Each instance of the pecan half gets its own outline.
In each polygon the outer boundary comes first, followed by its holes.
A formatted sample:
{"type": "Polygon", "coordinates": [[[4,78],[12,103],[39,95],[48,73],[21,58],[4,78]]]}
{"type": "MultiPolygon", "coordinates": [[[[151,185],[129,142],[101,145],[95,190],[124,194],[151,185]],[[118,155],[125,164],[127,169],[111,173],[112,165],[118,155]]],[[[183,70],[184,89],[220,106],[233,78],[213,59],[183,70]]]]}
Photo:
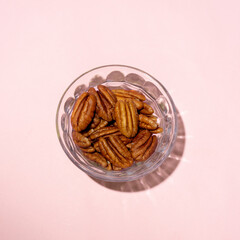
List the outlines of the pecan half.
{"type": "Polygon", "coordinates": [[[74,131],[73,130],[72,137],[75,144],[82,148],[87,148],[91,146],[91,142],[88,138],[84,136],[81,133],[74,131]]]}
{"type": "Polygon", "coordinates": [[[151,119],[152,118],[142,114],[139,114],[139,127],[151,130],[155,130],[158,126],[157,122],[156,121],[151,119]]]}
{"type": "Polygon", "coordinates": [[[79,132],[87,128],[87,127],[92,120],[92,118],[93,118],[96,106],[96,100],[95,96],[91,95],[90,95],[87,93],[83,93],[77,100],[74,106],[73,111],[71,117],[71,123],[74,130],[79,132]]]}
{"type": "Polygon", "coordinates": [[[155,117],[157,116],[152,115],[148,116],[148,118],[157,123],[157,119],[159,118],[155,117]]]}
{"type": "Polygon", "coordinates": [[[93,145],[96,151],[99,152],[100,152],[99,141],[98,141],[94,143],[93,144],[93,145]]]}
{"type": "MultiPolygon", "coordinates": [[[[93,88],[91,88],[88,90],[89,94],[95,96],[97,101],[96,111],[99,117],[109,122],[112,121],[113,117],[112,115],[113,111],[113,108],[115,104],[113,105],[114,100],[110,94],[109,91],[111,91],[111,90],[103,86],[101,86],[105,88],[102,88],[99,86],[102,91],[103,92],[97,91],[93,88]],[[107,99],[106,97],[107,95],[107,99]]],[[[113,96],[113,93],[112,94],[113,96]]]]}
{"type": "Polygon", "coordinates": [[[102,154],[106,159],[112,163],[112,165],[117,167],[124,168],[130,167],[133,163],[133,160],[129,151],[126,147],[117,136],[111,136],[108,138],[100,138],[99,140],[99,144],[100,150],[102,154]]]}
{"type": "Polygon", "coordinates": [[[139,161],[143,161],[150,157],[153,152],[154,152],[157,145],[157,140],[156,136],[152,136],[152,134],[147,130],[142,130],[144,131],[140,131],[138,135],[134,138],[131,147],[131,153],[134,160],[139,161]]]}
{"type": "Polygon", "coordinates": [[[101,95],[103,95],[107,101],[111,104],[112,107],[114,107],[117,101],[117,100],[114,94],[110,89],[105,86],[101,85],[98,85],[98,90],[100,91],[101,95]]]}
{"type": "Polygon", "coordinates": [[[103,137],[103,136],[118,132],[119,130],[118,128],[113,126],[108,126],[110,127],[106,127],[99,129],[90,135],[90,139],[94,140],[95,139],[100,138],[98,137],[103,137]]]}
{"type": "Polygon", "coordinates": [[[109,118],[108,121],[112,121],[114,118],[114,108],[112,104],[111,106],[111,104],[99,90],[99,96],[102,101],[103,105],[106,107],[109,118]]]}
{"type": "Polygon", "coordinates": [[[107,160],[99,153],[95,152],[96,153],[84,153],[85,156],[89,159],[98,163],[103,167],[104,167],[104,168],[108,166],[107,160]]]}
{"type": "Polygon", "coordinates": [[[118,148],[117,149],[121,154],[121,155],[127,159],[130,158],[131,160],[131,154],[127,148],[124,144],[120,139],[118,136],[112,135],[108,138],[110,142],[111,143],[112,143],[114,147],[118,148]]]}
{"type": "Polygon", "coordinates": [[[132,98],[133,97],[138,99],[142,101],[145,101],[146,99],[146,97],[141,93],[135,90],[128,90],[120,89],[116,89],[111,91],[117,96],[124,97],[132,98]]]}
{"type": "Polygon", "coordinates": [[[141,110],[140,111],[141,114],[150,115],[154,113],[154,111],[152,107],[146,103],[143,103],[143,109],[141,110]]]}
{"type": "Polygon", "coordinates": [[[99,125],[95,128],[94,129],[95,131],[100,129],[106,126],[107,126],[108,122],[105,120],[101,119],[99,125]]]}
{"type": "Polygon", "coordinates": [[[81,95],[80,96],[75,103],[75,105],[74,105],[71,117],[71,122],[72,128],[76,131],[78,131],[78,122],[79,116],[80,114],[87,97],[88,97],[88,92],[87,94],[86,92],[81,95]]]}
{"type": "Polygon", "coordinates": [[[89,136],[98,130],[104,127],[108,124],[108,122],[102,119],[101,118],[100,122],[96,128],[92,129],[91,129],[87,131],[82,132],[83,136],[88,137],[89,136]]]}
{"type": "Polygon", "coordinates": [[[91,153],[95,152],[95,148],[91,146],[87,147],[89,148],[79,148],[84,152],[91,153]]]}
{"type": "Polygon", "coordinates": [[[150,130],[151,133],[156,133],[154,134],[161,133],[163,132],[163,128],[159,127],[158,128],[154,130],[150,130]]]}
{"type": "Polygon", "coordinates": [[[111,90],[107,87],[99,84],[96,88],[91,88],[76,99],[71,116],[72,131],[72,139],[80,151],[90,160],[94,161],[107,170],[119,171],[125,168],[132,166],[133,162],[144,161],[152,155],[156,148],[158,141],[157,137],[152,134],[157,133],[161,133],[163,130],[160,125],[157,117],[152,115],[154,111],[152,107],[144,102],[146,99],[142,93],[134,90],[127,90],[121,89],[111,90]]]}
{"type": "Polygon", "coordinates": [[[137,149],[141,146],[150,138],[151,134],[148,130],[143,130],[139,131],[139,132],[133,140],[131,144],[131,151],[135,151],[137,149]]]}
{"type": "Polygon", "coordinates": [[[92,129],[97,127],[100,123],[101,122],[101,118],[96,114],[98,113],[95,113],[94,117],[91,124],[90,125],[91,130],[92,129]]]}
{"type": "Polygon", "coordinates": [[[115,116],[117,125],[120,131],[124,136],[129,137],[133,137],[137,134],[138,128],[138,115],[136,107],[132,100],[128,100],[130,101],[118,101],[115,106],[115,116]]]}
{"type": "Polygon", "coordinates": [[[152,136],[150,136],[147,141],[138,148],[134,150],[132,148],[131,150],[133,158],[136,160],[140,159],[141,157],[146,151],[150,146],[152,142],[152,136]]]}
{"type": "Polygon", "coordinates": [[[150,143],[151,141],[151,143],[143,154],[140,155],[134,160],[139,161],[144,161],[148,159],[154,152],[156,148],[157,144],[158,141],[156,136],[154,135],[155,136],[151,136],[149,140],[150,143]]]}
{"type": "Polygon", "coordinates": [[[131,138],[127,138],[127,137],[121,134],[122,135],[119,135],[120,140],[126,145],[127,145],[127,144],[132,142],[132,139],[131,138]]]}
{"type": "Polygon", "coordinates": [[[132,97],[128,98],[129,97],[116,96],[116,97],[118,101],[122,100],[123,101],[132,100],[136,106],[137,110],[139,110],[143,108],[144,103],[141,101],[137,99],[132,97]]]}

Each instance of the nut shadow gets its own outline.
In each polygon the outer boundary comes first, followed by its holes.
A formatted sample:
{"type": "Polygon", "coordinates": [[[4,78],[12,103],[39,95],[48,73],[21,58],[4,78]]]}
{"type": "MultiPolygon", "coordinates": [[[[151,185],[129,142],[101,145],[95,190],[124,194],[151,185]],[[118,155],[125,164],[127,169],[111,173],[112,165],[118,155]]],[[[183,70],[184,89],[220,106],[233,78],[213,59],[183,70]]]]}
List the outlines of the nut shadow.
{"type": "Polygon", "coordinates": [[[152,188],[158,185],[167,179],[175,170],[179,164],[182,158],[184,151],[186,139],[185,138],[185,129],[183,121],[181,115],[177,110],[178,131],[176,140],[172,151],[168,158],[163,162],[161,166],[154,171],[136,180],[128,182],[108,182],[96,179],[91,177],[94,181],[103,186],[110,189],[122,192],[137,192],[147,190],[152,188]]]}

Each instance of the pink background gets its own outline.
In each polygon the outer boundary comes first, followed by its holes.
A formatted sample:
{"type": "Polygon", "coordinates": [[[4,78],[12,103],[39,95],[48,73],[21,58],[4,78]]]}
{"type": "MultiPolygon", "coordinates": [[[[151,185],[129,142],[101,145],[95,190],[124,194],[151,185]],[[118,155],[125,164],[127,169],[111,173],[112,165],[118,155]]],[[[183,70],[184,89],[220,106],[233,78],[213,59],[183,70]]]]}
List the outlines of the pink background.
{"type": "Polygon", "coordinates": [[[1,111],[0,138],[1,149],[0,168],[0,240],[41,240],[56,239],[61,240],[94,239],[140,239],[181,239],[188,240],[216,239],[220,240],[240,239],[240,173],[239,143],[240,131],[239,95],[240,61],[240,1],[195,0],[127,1],[61,1],[0,0],[0,27],[1,31],[0,46],[1,111]],[[80,74],[94,67],[114,63],[125,64],[145,70],[160,80],[170,92],[180,113],[187,133],[179,137],[185,140],[183,155],[172,160],[179,163],[174,170],[162,169],[159,174],[159,182],[152,188],[147,181],[140,182],[147,190],[141,191],[126,192],[124,186],[111,185],[106,187],[98,184],[72,164],[63,151],[58,141],[55,129],[55,115],[58,102],[64,90],[80,74]]]}

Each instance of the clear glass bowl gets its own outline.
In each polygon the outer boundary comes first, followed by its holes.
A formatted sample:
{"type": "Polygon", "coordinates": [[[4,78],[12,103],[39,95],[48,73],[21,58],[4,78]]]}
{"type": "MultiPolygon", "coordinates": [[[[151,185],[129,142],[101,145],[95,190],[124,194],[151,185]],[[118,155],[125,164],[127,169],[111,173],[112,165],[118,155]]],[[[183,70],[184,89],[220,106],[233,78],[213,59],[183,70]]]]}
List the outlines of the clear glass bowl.
{"type": "Polygon", "coordinates": [[[62,96],[57,109],[56,120],[56,126],[58,138],[63,149],[69,158],[74,164],[91,177],[110,182],[123,182],[135,180],[153,171],[160,166],[170,153],[173,147],[177,132],[177,119],[175,106],[171,97],[163,85],[157,80],[149,74],[137,68],[121,65],[107,65],[105,66],[97,67],[83,74],[71,83],[62,96]],[[72,130],[70,118],[71,114],[76,98],[91,87],[95,87],[100,84],[103,84],[112,89],[116,88],[131,89],[137,90],[143,93],[146,97],[146,102],[152,106],[154,110],[154,114],[159,117],[159,123],[163,130],[162,134],[157,134],[158,140],[158,144],[154,153],[144,162],[135,163],[129,168],[119,171],[107,171],[92,161],[88,160],[74,143],[72,137],[72,130]]]}

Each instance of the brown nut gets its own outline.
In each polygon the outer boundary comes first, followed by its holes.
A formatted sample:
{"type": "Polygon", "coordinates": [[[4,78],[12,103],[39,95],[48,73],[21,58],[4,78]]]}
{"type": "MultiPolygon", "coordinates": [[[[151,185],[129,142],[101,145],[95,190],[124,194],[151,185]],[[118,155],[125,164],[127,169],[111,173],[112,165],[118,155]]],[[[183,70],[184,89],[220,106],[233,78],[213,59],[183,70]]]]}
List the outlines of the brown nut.
{"type": "Polygon", "coordinates": [[[112,168],[112,170],[117,171],[119,171],[123,169],[119,167],[117,167],[113,165],[112,168]]]}
{"type": "MultiPolygon", "coordinates": [[[[164,132],[163,131],[163,128],[159,127],[154,130],[150,130],[150,132],[155,134],[160,133],[164,132]]],[[[149,116],[148,117],[148,118],[157,123],[157,119],[159,119],[155,116],[151,115],[149,116]]]]}
{"type": "Polygon", "coordinates": [[[163,132],[163,128],[159,127],[158,128],[154,130],[150,130],[150,132],[155,134],[160,133],[161,133],[163,132]]]}
{"type": "Polygon", "coordinates": [[[87,131],[82,132],[83,136],[87,137],[91,135],[91,134],[95,132],[99,129],[103,128],[104,127],[108,124],[108,122],[102,119],[101,118],[100,122],[96,128],[92,129],[91,129],[87,131]]]}
{"type": "Polygon", "coordinates": [[[117,125],[120,131],[124,136],[129,137],[133,137],[137,134],[138,128],[138,115],[136,107],[132,100],[128,100],[130,101],[118,101],[115,106],[115,116],[117,125]]]}
{"type": "Polygon", "coordinates": [[[126,145],[127,145],[127,144],[132,142],[132,139],[131,138],[127,138],[127,137],[121,134],[121,135],[118,136],[122,142],[126,145]]]}
{"type": "Polygon", "coordinates": [[[82,134],[83,136],[88,137],[96,130],[93,129],[91,129],[87,131],[83,131],[82,134]]]}
{"type": "Polygon", "coordinates": [[[135,160],[136,161],[144,161],[148,159],[154,152],[156,148],[157,144],[158,141],[156,136],[154,135],[155,136],[151,136],[151,144],[149,145],[148,146],[146,150],[143,154],[139,155],[138,156],[135,160]]]}
{"type": "Polygon", "coordinates": [[[112,107],[114,107],[117,101],[116,97],[112,91],[108,88],[107,87],[102,85],[98,85],[98,90],[100,91],[101,95],[103,95],[106,100],[110,103],[112,107]]]}
{"type": "Polygon", "coordinates": [[[103,136],[111,134],[119,131],[119,129],[118,128],[113,126],[108,126],[110,127],[104,127],[100,129],[99,129],[90,135],[90,139],[92,139],[93,140],[103,136]]]}
{"type": "Polygon", "coordinates": [[[118,136],[122,135],[120,131],[119,133],[119,129],[117,132],[115,132],[101,136],[104,138],[107,138],[111,136],[118,136]]]}
{"type": "Polygon", "coordinates": [[[158,126],[158,123],[157,125],[156,121],[153,120],[147,116],[142,114],[139,114],[139,127],[142,128],[151,130],[155,130],[158,126]]]}
{"type": "Polygon", "coordinates": [[[124,101],[128,100],[132,100],[136,106],[137,110],[139,110],[143,108],[143,104],[145,104],[143,102],[137,99],[132,97],[128,98],[129,97],[116,96],[117,100],[120,101],[120,100],[124,101]]]}
{"type": "Polygon", "coordinates": [[[146,142],[138,148],[134,150],[131,149],[132,156],[136,161],[136,159],[140,159],[139,155],[140,156],[142,156],[146,151],[148,149],[152,142],[152,136],[150,136],[146,142]]]}
{"type": "Polygon", "coordinates": [[[135,98],[140,99],[138,100],[145,101],[146,99],[146,97],[141,93],[135,90],[128,90],[120,89],[116,89],[111,91],[117,96],[124,97],[133,98],[131,97],[135,98]]]}
{"type": "Polygon", "coordinates": [[[111,104],[107,101],[103,95],[101,95],[101,93],[97,91],[93,88],[90,88],[88,91],[90,95],[92,95],[96,97],[96,103],[97,101],[96,108],[96,112],[98,115],[98,116],[107,121],[112,121],[113,117],[112,116],[112,108],[113,108],[111,104]]]}
{"type": "Polygon", "coordinates": [[[109,102],[103,94],[99,91],[99,95],[101,100],[102,100],[103,105],[105,105],[108,113],[109,119],[109,121],[115,120],[114,109],[115,104],[113,105],[109,102]]]}
{"type": "Polygon", "coordinates": [[[127,143],[129,144],[126,144],[126,147],[130,149],[131,147],[131,143],[127,143]]]}
{"type": "MultiPolygon", "coordinates": [[[[94,149],[98,152],[102,152],[100,150],[99,144],[99,141],[97,141],[93,143],[93,145],[94,149]]],[[[113,133],[108,135],[103,136],[103,138],[106,138],[110,136],[114,136],[118,134],[118,132],[113,133]]],[[[119,137],[121,141],[121,137],[123,137],[127,139],[129,139],[122,135],[119,136],[119,137]]],[[[123,140],[122,142],[125,144],[125,143],[123,140]]],[[[130,140],[131,142],[131,139],[130,140]]]]}
{"type": "Polygon", "coordinates": [[[73,108],[72,114],[71,117],[71,122],[72,128],[76,131],[78,131],[78,122],[79,116],[83,107],[87,97],[88,97],[88,93],[83,93],[83,95],[82,93],[78,99],[77,99],[73,108]]]}
{"type": "Polygon", "coordinates": [[[94,115],[95,110],[96,106],[96,100],[95,96],[91,95],[90,95],[87,93],[83,93],[77,100],[74,106],[73,111],[71,117],[71,123],[74,130],[79,132],[87,128],[87,127],[90,123],[91,122],[94,115]]]}
{"type": "Polygon", "coordinates": [[[112,121],[113,118],[114,120],[113,112],[114,114],[114,107],[117,100],[115,96],[110,89],[105,86],[101,85],[98,85],[99,92],[97,92],[94,88],[90,88],[88,92],[96,97],[97,103],[96,111],[100,117],[107,121],[112,121]]]}
{"type": "Polygon", "coordinates": [[[135,161],[143,161],[145,160],[154,152],[157,145],[157,140],[156,136],[152,136],[152,134],[147,130],[143,130],[138,133],[138,134],[133,140],[131,147],[131,154],[135,161]]]}
{"type": "Polygon", "coordinates": [[[140,147],[150,138],[151,134],[148,130],[141,130],[137,135],[132,141],[131,146],[131,151],[134,151],[140,147]]]}
{"type": "Polygon", "coordinates": [[[95,114],[91,124],[90,125],[90,129],[94,129],[95,128],[100,124],[101,120],[101,119],[97,114],[96,112],[95,114]]]}
{"type": "Polygon", "coordinates": [[[158,120],[157,116],[151,115],[149,116],[148,117],[148,118],[157,123],[157,118],[158,120]]]}
{"type": "Polygon", "coordinates": [[[108,163],[107,167],[104,168],[109,171],[112,170],[113,170],[112,164],[108,161],[107,160],[107,165],[108,163]]]}
{"type": "Polygon", "coordinates": [[[107,160],[99,153],[95,152],[96,153],[84,153],[85,156],[89,159],[98,163],[103,167],[104,167],[104,168],[108,166],[107,160]]]}
{"type": "Polygon", "coordinates": [[[91,146],[91,142],[88,138],[84,136],[81,133],[74,131],[73,130],[72,137],[75,144],[82,148],[87,148],[91,146]]]}
{"type": "Polygon", "coordinates": [[[84,152],[91,153],[95,152],[95,148],[91,146],[87,148],[79,148],[84,152]]]}
{"type": "Polygon", "coordinates": [[[111,125],[117,127],[117,125],[116,121],[111,125]]]}
{"type": "Polygon", "coordinates": [[[99,141],[98,141],[94,143],[93,144],[93,145],[96,151],[99,152],[100,152],[99,141]]]}
{"type": "Polygon", "coordinates": [[[106,159],[112,163],[112,165],[117,167],[124,168],[130,167],[133,163],[133,160],[129,151],[126,147],[117,136],[111,136],[108,138],[100,138],[99,141],[99,146],[102,154],[106,159]]]}
{"type": "Polygon", "coordinates": [[[94,129],[95,131],[100,129],[106,126],[107,126],[108,122],[105,120],[101,119],[101,120],[98,126],[94,129]]]}
{"type": "Polygon", "coordinates": [[[146,103],[143,103],[143,109],[141,110],[140,111],[141,114],[150,115],[154,113],[154,111],[152,107],[146,103]]]}

